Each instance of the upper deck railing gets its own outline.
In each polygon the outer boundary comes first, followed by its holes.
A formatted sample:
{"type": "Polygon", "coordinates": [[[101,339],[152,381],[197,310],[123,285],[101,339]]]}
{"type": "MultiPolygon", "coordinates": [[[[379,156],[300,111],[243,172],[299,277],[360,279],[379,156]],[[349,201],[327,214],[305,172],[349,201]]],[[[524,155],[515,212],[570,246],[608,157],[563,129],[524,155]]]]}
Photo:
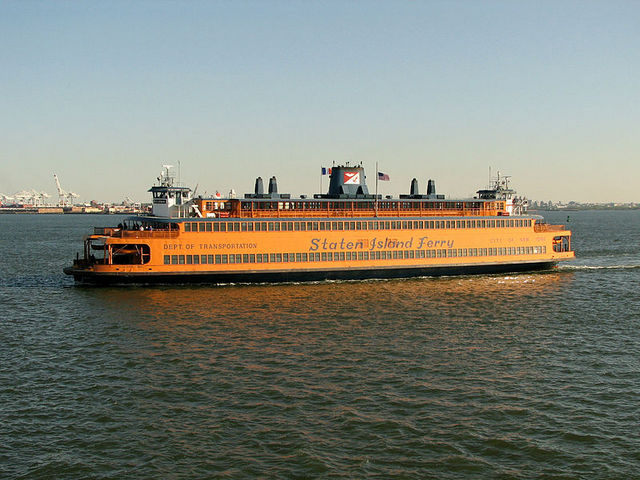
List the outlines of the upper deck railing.
{"type": "Polygon", "coordinates": [[[159,229],[151,230],[128,230],[112,227],[94,227],[94,235],[100,235],[118,238],[129,239],[141,239],[164,238],[176,238],[179,234],[178,230],[163,230],[159,229]]]}

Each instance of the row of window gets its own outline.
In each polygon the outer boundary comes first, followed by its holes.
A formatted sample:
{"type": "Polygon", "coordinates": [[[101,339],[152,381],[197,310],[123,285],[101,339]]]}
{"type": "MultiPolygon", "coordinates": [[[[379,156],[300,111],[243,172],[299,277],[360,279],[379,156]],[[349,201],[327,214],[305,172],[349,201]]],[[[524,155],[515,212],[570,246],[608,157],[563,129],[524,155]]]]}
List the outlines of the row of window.
{"type": "Polygon", "coordinates": [[[164,255],[164,265],[170,265],[185,264],[189,265],[208,264],[269,263],[314,262],[370,260],[408,259],[469,257],[488,256],[501,256],[546,254],[546,246],[535,246],[531,247],[470,248],[466,249],[409,250],[375,251],[289,253],[194,255],[164,255]]]}
{"type": "Polygon", "coordinates": [[[369,221],[278,221],[260,222],[256,221],[238,222],[222,222],[216,221],[188,222],[184,223],[184,232],[212,232],[253,231],[332,231],[355,230],[405,230],[428,229],[462,229],[487,228],[531,227],[532,219],[473,219],[471,220],[391,220],[369,221]]]}
{"type": "MultiPolygon", "coordinates": [[[[351,201],[319,201],[315,200],[299,201],[287,201],[283,202],[271,201],[241,200],[243,210],[344,210],[348,211],[357,210],[382,210],[386,211],[405,210],[479,210],[486,206],[487,208],[500,209],[504,208],[504,202],[467,202],[413,201],[392,201],[386,200],[375,202],[371,200],[351,201]]],[[[225,209],[224,202],[205,202],[206,210],[225,209]]]]}

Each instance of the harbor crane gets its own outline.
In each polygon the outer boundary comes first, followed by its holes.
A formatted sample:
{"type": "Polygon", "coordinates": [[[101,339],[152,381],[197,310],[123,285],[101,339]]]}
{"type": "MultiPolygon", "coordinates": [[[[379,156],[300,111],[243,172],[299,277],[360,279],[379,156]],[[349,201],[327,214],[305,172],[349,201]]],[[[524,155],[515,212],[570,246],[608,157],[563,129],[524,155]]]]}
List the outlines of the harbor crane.
{"type": "Polygon", "coordinates": [[[55,173],[53,174],[57,189],[59,197],[58,206],[64,207],[67,206],[73,206],[74,198],[78,198],[80,196],[73,192],[67,192],[62,189],[57,175],[55,173]]]}

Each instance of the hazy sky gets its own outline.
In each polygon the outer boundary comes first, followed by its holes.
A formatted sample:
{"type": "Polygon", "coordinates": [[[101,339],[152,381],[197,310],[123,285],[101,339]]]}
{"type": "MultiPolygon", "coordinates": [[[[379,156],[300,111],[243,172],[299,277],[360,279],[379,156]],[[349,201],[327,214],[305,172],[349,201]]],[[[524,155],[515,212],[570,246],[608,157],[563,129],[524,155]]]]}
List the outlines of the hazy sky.
{"type": "Polygon", "coordinates": [[[277,175],[280,192],[316,194],[320,187],[320,167],[342,162],[364,163],[373,191],[376,163],[392,180],[381,184],[383,194],[408,192],[411,177],[418,177],[423,192],[428,178],[436,179],[439,194],[470,196],[487,182],[488,168],[512,175],[512,185],[529,199],[640,202],[640,1],[399,1],[385,2],[369,1],[0,1],[0,192],[7,194],[30,188],[47,191],[56,199],[53,173],[57,173],[65,189],[76,191],[82,201],[150,200],[147,190],[164,165],[181,163],[181,179],[202,193],[234,189],[240,194],[252,191],[255,177],[277,175]]]}

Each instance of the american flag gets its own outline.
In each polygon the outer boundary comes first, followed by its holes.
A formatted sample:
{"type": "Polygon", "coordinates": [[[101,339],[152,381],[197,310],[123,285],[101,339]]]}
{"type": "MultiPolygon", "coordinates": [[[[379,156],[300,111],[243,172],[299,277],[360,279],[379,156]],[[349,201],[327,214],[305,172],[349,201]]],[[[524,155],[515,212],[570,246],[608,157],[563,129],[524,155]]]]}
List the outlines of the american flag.
{"type": "Polygon", "coordinates": [[[389,175],[381,172],[378,172],[378,180],[383,181],[390,181],[390,179],[389,175]]]}

